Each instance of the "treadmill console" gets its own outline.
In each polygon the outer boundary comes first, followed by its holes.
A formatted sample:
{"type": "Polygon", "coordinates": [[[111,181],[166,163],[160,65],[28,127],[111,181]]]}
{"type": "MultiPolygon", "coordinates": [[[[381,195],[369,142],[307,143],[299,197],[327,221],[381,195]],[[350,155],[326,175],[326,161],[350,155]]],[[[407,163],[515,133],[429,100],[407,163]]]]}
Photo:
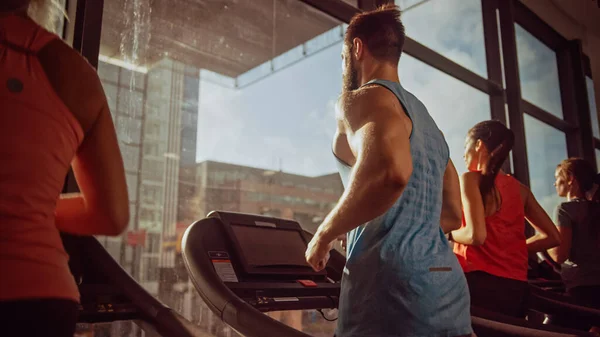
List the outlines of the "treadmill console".
{"type": "MultiPolygon", "coordinates": [[[[340,288],[341,271],[339,267],[344,265],[345,259],[339,253],[333,258],[338,262],[319,272],[314,271],[307,263],[304,255],[311,237],[296,221],[241,213],[213,211],[207,217],[195,223],[187,230],[183,240],[184,261],[197,287],[202,288],[207,296],[214,295],[216,303],[220,287],[224,286],[236,296],[260,311],[295,310],[336,307],[340,288]]],[[[223,304],[215,303],[216,308],[223,304]]],[[[210,303],[212,299],[204,298],[210,303]]],[[[225,298],[222,302],[228,302],[225,298]]]]}
{"type": "Polygon", "coordinates": [[[221,220],[228,238],[231,244],[231,250],[236,256],[239,263],[238,274],[246,278],[277,276],[278,278],[295,277],[301,276],[313,280],[325,280],[326,271],[315,272],[306,262],[304,254],[307,248],[308,240],[299,224],[295,221],[273,218],[266,218],[235,213],[211,212],[208,217],[215,217],[221,220]]]}

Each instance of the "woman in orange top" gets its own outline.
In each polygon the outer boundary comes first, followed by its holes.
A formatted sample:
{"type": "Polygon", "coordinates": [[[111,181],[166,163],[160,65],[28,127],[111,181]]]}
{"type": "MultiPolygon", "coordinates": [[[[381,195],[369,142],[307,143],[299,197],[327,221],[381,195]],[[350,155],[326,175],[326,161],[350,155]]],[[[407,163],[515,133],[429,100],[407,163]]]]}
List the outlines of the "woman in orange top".
{"type": "Polygon", "coordinates": [[[559,234],[551,220],[536,200],[531,191],[511,176],[504,173],[501,168],[514,144],[514,134],[499,121],[485,121],[477,124],[468,132],[464,157],[469,171],[461,176],[461,196],[463,207],[463,222],[461,228],[450,233],[455,244],[454,251],[466,274],[470,290],[472,305],[517,317],[524,317],[524,300],[527,288],[528,253],[543,251],[560,244],[559,234]],[[524,233],[525,219],[537,230],[537,234],[527,240],[524,233]]]}
{"type": "Polygon", "coordinates": [[[79,298],[78,288],[68,266],[68,257],[61,242],[59,231],[82,235],[117,235],[125,229],[129,220],[128,199],[124,169],[111,116],[101,84],[94,69],[78,54],[53,34],[45,30],[28,16],[27,11],[35,5],[37,17],[46,17],[52,1],[7,0],[0,2],[0,268],[0,315],[2,319],[2,334],[73,336],[79,298]],[[81,193],[64,196],[60,196],[66,174],[72,165],[81,193]]]}

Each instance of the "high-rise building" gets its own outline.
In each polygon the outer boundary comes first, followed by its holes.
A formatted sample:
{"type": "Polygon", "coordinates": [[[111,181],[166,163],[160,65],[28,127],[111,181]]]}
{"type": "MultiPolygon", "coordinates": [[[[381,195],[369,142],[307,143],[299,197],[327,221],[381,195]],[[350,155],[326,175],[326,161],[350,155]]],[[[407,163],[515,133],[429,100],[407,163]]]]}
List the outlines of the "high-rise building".
{"type": "MultiPolygon", "coordinates": [[[[130,229],[132,234],[137,225],[139,213],[140,171],[142,156],[142,132],[141,127],[144,115],[144,109],[147,81],[147,77],[145,71],[132,70],[106,62],[99,62],[98,70],[113,118],[125,167],[130,203],[130,229]]],[[[139,262],[135,258],[135,249],[127,245],[123,237],[101,239],[103,243],[111,255],[127,270],[134,276],[138,275],[135,269],[139,262]]],[[[132,236],[130,232],[125,238],[132,236]]]]}
{"type": "Polygon", "coordinates": [[[105,238],[104,243],[111,254],[154,295],[158,294],[158,283],[160,276],[160,268],[174,268],[175,252],[170,250],[162,250],[162,238],[176,235],[178,204],[179,177],[181,164],[195,163],[199,84],[199,70],[165,58],[146,69],[130,69],[101,61],[98,70],[112,111],[126,170],[131,210],[130,228],[126,238],[105,238]]]}

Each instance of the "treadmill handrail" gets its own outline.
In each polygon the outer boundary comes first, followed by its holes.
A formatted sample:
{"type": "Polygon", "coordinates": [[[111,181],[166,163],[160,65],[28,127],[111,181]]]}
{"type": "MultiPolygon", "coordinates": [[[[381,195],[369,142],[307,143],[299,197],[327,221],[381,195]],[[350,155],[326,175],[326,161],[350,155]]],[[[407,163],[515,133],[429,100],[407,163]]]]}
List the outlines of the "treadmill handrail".
{"type": "MultiPolygon", "coordinates": [[[[510,316],[480,308],[475,306],[471,306],[472,324],[474,329],[481,328],[480,324],[486,323],[485,321],[481,321],[480,319],[505,324],[511,327],[507,329],[510,330],[514,327],[520,327],[522,328],[536,331],[536,336],[545,336],[544,333],[560,334],[562,336],[582,336],[582,334],[586,336],[593,336],[593,334],[585,332],[552,325],[535,323],[523,319],[510,316]]],[[[507,327],[501,327],[505,332],[507,327]]]]}
{"type": "Polygon", "coordinates": [[[290,337],[310,337],[310,336],[286,325],[260,312],[234,294],[221,280],[212,266],[207,265],[209,262],[208,258],[198,260],[193,250],[195,242],[202,242],[198,231],[205,221],[222,221],[217,218],[207,218],[196,222],[187,228],[182,238],[182,253],[185,266],[196,289],[207,305],[235,330],[247,337],[281,336],[290,337]],[[204,292],[206,288],[213,290],[211,295],[204,292]]]}
{"type": "Polygon", "coordinates": [[[581,317],[581,316],[589,318],[596,324],[600,324],[600,310],[593,308],[577,304],[574,300],[566,296],[542,289],[534,285],[530,285],[529,303],[529,307],[548,314],[558,314],[567,311],[571,314],[576,314],[581,317]]]}
{"type": "Polygon", "coordinates": [[[180,319],[178,319],[172,310],[150,294],[116,262],[95,237],[81,237],[82,247],[86,256],[91,264],[106,277],[110,284],[122,291],[132,302],[151,323],[155,325],[158,332],[167,336],[178,336],[186,337],[201,336],[200,330],[195,332],[183,326],[180,319]]]}
{"type": "Polygon", "coordinates": [[[588,332],[581,332],[567,333],[542,330],[524,326],[519,326],[475,316],[472,316],[472,325],[475,332],[478,336],[495,337],[576,337],[587,336],[591,337],[596,335],[588,332]]]}

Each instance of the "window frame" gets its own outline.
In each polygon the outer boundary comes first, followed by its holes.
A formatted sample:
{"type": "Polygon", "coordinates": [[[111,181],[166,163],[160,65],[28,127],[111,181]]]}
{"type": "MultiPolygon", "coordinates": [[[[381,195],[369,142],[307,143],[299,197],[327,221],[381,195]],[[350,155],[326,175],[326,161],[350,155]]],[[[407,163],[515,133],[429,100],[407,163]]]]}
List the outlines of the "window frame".
{"type": "MultiPolygon", "coordinates": [[[[585,54],[583,54],[583,59],[584,73],[586,77],[589,77],[595,84],[592,74],[590,57],[585,54]]],[[[600,150],[600,138],[598,138],[594,136],[593,138],[594,148],[600,150]]],[[[593,113],[597,113],[597,111],[592,111],[590,106],[590,115],[593,113]]],[[[597,154],[596,157],[598,157],[597,154]]]]}

